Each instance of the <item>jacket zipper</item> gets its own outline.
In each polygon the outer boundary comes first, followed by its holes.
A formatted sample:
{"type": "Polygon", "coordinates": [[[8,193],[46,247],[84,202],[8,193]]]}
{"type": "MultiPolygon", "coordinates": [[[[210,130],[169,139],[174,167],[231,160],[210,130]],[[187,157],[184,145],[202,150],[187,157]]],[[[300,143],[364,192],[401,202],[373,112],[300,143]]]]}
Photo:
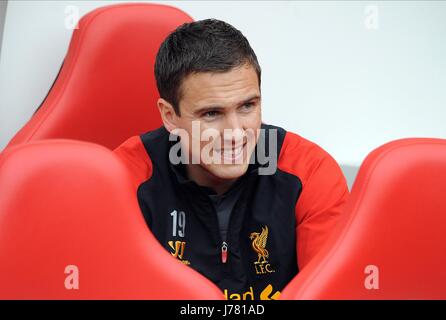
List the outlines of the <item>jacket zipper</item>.
{"type": "Polygon", "coordinates": [[[227,257],[228,245],[225,241],[222,242],[221,251],[221,260],[223,264],[224,262],[224,265],[227,261],[227,257]]]}
{"type": "MultiPolygon", "coordinates": [[[[230,233],[230,230],[231,222],[233,218],[237,205],[240,201],[240,199],[244,196],[243,193],[239,195],[239,197],[235,203],[228,222],[227,236],[225,240],[222,239],[220,235],[219,239],[220,238],[222,242],[221,249],[221,262],[226,266],[226,264],[228,260],[228,252],[229,246],[227,242],[226,241],[230,233]]],[[[216,209],[214,209],[215,217],[217,217],[217,225],[219,229],[219,224],[217,214],[215,210],[216,209]]],[[[212,203],[211,204],[213,208],[214,208],[214,207],[212,203]]],[[[227,270],[227,267],[224,269],[227,270]]]]}
{"type": "MultiPolygon", "coordinates": [[[[228,240],[227,239],[223,240],[220,234],[218,216],[217,218],[217,213],[213,204],[209,197],[206,197],[210,203],[211,207],[212,209],[213,207],[214,216],[216,220],[216,224],[218,232],[218,238],[220,239],[221,243],[221,261],[225,266],[225,270],[227,270],[228,254],[229,244],[224,240],[228,240]]],[[[243,192],[239,196],[239,197],[235,203],[228,222],[227,237],[229,236],[230,232],[231,222],[233,218],[237,205],[240,201],[240,199],[244,197],[243,192]]],[[[249,174],[252,175],[252,173],[249,174]]]]}
{"type": "MultiPolygon", "coordinates": [[[[226,239],[223,240],[220,234],[219,223],[216,210],[211,200],[207,197],[206,197],[209,201],[210,204],[213,211],[213,216],[215,217],[217,234],[218,241],[221,243],[220,251],[221,259],[222,264],[226,266],[226,264],[228,260],[228,243],[225,241],[226,239]]],[[[229,225],[231,220],[232,214],[229,220],[229,225]]],[[[229,227],[228,225],[228,231],[227,231],[229,234],[229,227]]]]}

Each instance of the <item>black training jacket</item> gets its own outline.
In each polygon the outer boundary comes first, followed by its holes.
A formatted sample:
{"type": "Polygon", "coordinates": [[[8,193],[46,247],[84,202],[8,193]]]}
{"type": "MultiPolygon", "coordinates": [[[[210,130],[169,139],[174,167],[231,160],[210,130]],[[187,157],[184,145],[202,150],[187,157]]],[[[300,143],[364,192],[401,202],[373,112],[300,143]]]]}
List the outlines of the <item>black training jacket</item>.
{"type": "Polygon", "coordinates": [[[202,274],[216,284],[223,292],[227,299],[278,299],[281,291],[318,250],[335,224],[345,202],[348,192],[344,178],[336,162],[323,150],[315,144],[297,135],[275,126],[262,124],[262,134],[256,148],[265,147],[267,155],[272,156],[277,167],[273,174],[259,175],[259,171],[273,163],[260,163],[257,157],[237,183],[243,188],[235,204],[230,217],[226,239],[222,239],[214,206],[208,195],[213,191],[187,179],[183,164],[172,164],[169,160],[169,150],[175,142],[169,140],[169,132],[163,127],[129,139],[120,146],[115,151],[132,173],[135,183],[135,190],[142,213],[150,229],[161,244],[177,259],[202,274]],[[277,152],[269,149],[270,139],[277,139],[277,152]]]}

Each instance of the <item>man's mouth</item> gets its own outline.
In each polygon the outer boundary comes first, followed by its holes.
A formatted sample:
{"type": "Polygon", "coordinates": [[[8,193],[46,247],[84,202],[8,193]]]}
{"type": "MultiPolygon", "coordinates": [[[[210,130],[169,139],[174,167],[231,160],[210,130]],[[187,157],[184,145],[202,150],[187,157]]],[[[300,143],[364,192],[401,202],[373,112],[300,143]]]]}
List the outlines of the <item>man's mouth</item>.
{"type": "Polygon", "coordinates": [[[223,163],[229,162],[231,163],[239,159],[243,156],[243,152],[245,148],[246,144],[246,141],[243,145],[236,147],[228,149],[215,149],[215,150],[219,156],[220,154],[221,158],[223,158],[225,162],[223,163]]]}

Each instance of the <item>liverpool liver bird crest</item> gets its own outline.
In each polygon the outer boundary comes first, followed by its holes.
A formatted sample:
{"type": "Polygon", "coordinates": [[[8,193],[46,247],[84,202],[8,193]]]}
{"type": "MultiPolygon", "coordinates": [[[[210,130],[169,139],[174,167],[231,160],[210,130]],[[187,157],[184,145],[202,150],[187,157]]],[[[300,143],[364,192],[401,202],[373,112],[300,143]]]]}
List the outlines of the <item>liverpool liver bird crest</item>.
{"type": "Polygon", "coordinates": [[[267,262],[266,260],[269,256],[268,250],[266,248],[267,239],[268,235],[268,227],[266,226],[261,228],[263,229],[261,233],[256,232],[252,232],[250,235],[250,239],[253,240],[252,243],[252,247],[257,254],[258,254],[258,258],[257,262],[253,262],[257,264],[261,263],[261,259],[263,258],[263,262],[267,262]]]}

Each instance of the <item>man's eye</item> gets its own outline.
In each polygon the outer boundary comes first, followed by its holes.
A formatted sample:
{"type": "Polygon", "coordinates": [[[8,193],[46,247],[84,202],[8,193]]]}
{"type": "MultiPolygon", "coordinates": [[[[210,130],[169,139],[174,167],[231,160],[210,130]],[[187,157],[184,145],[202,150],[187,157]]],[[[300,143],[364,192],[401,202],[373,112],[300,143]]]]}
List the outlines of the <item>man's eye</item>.
{"type": "Polygon", "coordinates": [[[249,110],[253,108],[254,107],[254,103],[245,103],[242,107],[243,110],[249,110]]]}
{"type": "Polygon", "coordinates": [[[217,111],[207,111],[209,112],[205,112],[202,116],[206,118],[214,118],[219,115],[219,112],[217,111]]]}

